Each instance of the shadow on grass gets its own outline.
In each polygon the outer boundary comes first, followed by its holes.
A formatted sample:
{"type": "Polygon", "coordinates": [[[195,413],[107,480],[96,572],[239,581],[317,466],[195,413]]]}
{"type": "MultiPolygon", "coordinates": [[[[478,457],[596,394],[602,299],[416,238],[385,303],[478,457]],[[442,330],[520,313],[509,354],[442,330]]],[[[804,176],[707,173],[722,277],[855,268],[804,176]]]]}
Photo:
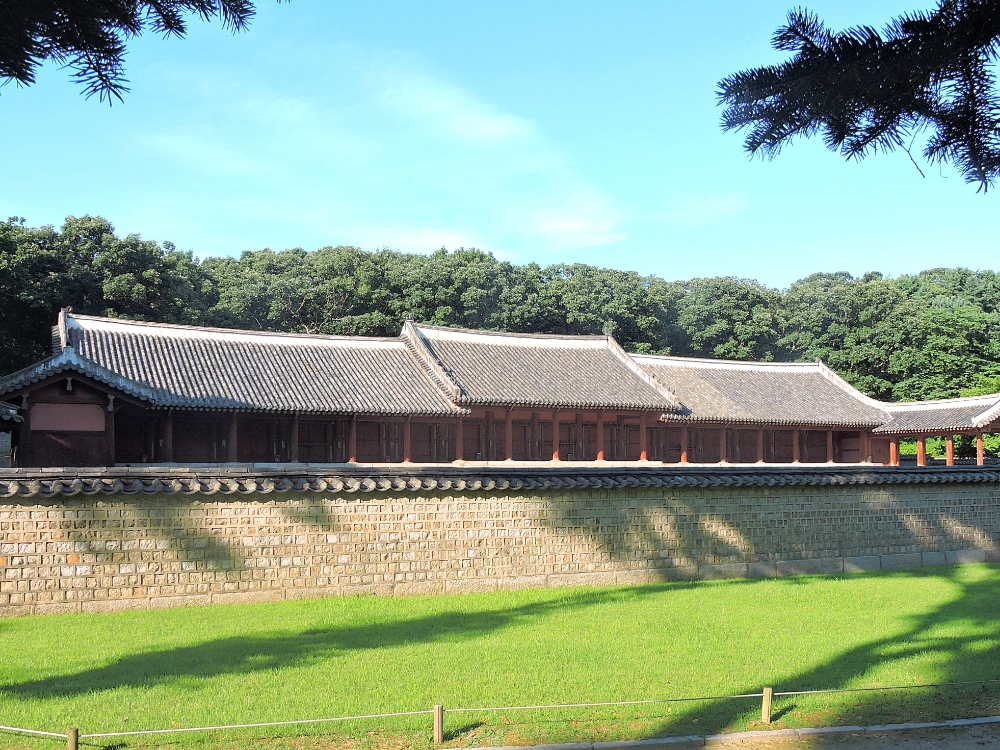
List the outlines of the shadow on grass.
{"type": "MultiPolygon", "coordinates": [[[[397,647],[411,644],[471,640],[512,625],[560,611],[574,610],[609,603],[624,597],[643,597],[697,585],[693,583],[676,583],[605,590],[579,590],[551,600],[525,604],[521,606],[473,612],[449,611],[411,619],[314,629],[298,632],[232,636],[193,645],[131,655],[107,665],[70,674],[0,686],[0,692],[22,699],[31,699],[70,696],[123,687],[152,687],[180,677],[208,678],[226,674],[243,674],[311,663],[332,658],[343,652],[397,647]]],[[[733,584],[753,585],[753,581],[734,581],[733,584]]]]}
{"type": "MultiPolygon", "coordinates": [[[[918,656],[931,656],[941,667],[939,683],[1000,679],[1000,570],[993,569],[987,578],[969,583],[961,581],[960,569],[900,572],[892,575],[922,578],[946,577],[961,589],[958,597],[932,611],[912,618],[909,629],[897,636],[875,640],[849,650],[826,663],[775,685],[767,675],[762,675],[761,683],[741,686],[740,691],[757,692],[770,683],[776,692],[843,688],[870,685],[863,679],[874,670],[918,656]]],[[[832,695],[822,703],[833,708],[805,712],[803,696],[775,697],[774,722],[800,710],[796,725],[852,725],[862,722],[873,724],[953,718],[981,709],[979,714],[996,713],[1000,703],[1000,683],[992,685],[970,685],[966,687],[863,693],[832,695]],[[983,696],[983,702],[972,702],[975,695],[983,696]]],[[[759,710],[759,702],[749,711],[745,702],[732,700],[704,705],[664,722],[650,737],[689,733],[692,729],[700,734],[726,732],[759,710]]]]}

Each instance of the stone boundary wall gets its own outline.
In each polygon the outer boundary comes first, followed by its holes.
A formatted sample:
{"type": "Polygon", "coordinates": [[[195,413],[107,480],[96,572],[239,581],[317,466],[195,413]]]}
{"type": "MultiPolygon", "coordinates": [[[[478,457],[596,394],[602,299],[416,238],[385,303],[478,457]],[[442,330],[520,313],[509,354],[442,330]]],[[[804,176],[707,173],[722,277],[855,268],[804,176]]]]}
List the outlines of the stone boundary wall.
{"type": "MultiPolygon", "coordinates": [[[[198,478],[178,485],[177,469],[160,469],[162,478],[142,478],[150,489],[126,494],[109,469],[99,480],[102,489],[86,492],[70,487],[87,472],[41,479],[18,472],[17,491],[0,498],[0,615],[95,611],[360,594],[398,595],[482,591],[504,588],[649,583],[674,580],[832,573],[1000,560],[1000,478],[992,473],[926,471],[905,482],[898,469],[882,472],[869,469],[691,470],[562,467],[557,470],[500,474],[449,468],[449,479],[441,480],[441,468],[399,467],[378,474],[370,470],[342,479],[340,488],[315,489],[318,476],[240,473],[239,490],[228,496],[218,490],[235,473],[198,471],[198,478]],[[151,481],[159,481],[165,492],[153,491],[151,481]],[[68,489],[52,492],[53,480],[68,489]]],[[[5,483],[15,472],[0,472],[0,493],[5,483]]]]}

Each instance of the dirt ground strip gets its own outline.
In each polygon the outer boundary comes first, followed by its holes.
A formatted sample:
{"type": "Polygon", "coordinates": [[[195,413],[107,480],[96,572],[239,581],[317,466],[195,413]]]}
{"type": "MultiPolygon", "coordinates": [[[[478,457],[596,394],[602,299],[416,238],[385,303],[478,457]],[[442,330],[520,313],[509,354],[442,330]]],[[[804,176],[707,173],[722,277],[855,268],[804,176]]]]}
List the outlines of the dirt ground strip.
{"type": "Polygon", "coordinates": [[[897,731],[867,734],[863,733],[816,735],[801,737],[764,738],[752,737],[712,743],[709,747],[725,750],[743,749],[782,750],[979,750],[985,748],[1000,748],[1000,724],[987,724],[952,728],[897,731]]]}

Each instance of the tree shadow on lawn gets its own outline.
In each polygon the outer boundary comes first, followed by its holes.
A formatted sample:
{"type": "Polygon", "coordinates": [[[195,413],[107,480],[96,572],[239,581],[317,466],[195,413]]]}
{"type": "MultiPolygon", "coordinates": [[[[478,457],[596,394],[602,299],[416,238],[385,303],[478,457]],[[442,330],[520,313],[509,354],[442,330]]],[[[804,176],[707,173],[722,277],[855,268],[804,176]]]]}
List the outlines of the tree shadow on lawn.
{"type": "MultiPolygon", "coordinates": [[[[344,652],[397,647],[412,644],[471,640],[507,627],[555,613],[601,605],[628,597],[645,597],[699,585],[682,582],[612,589],[578,590],[552,600],[477,612],[447,611],[412,619],[257,635],[238,635],[186,646],[126,656],[110,664],[70,674],[0,686],[0,693],[23,699],[32,699],[71,696],[123,687],[152,687],[179,677],[209,678],[225,674],[242,674],[301,665],[334,657],[344,652]]],[[[726,582],[751,585],[752,580],[726,582]]]]}
{"type": "MultiPolygon", "coordinates": [[[[962,589],[958,597],[928,613],[912,617],[909,627],[899,635],[877,639],[846,651],[826,663],[779,682],[763,671],[759,684],[744,684],[739,692],[759,692],[767,684],[777,692],[874,686],[866,678],[873,670],[917,656],[931,656],[933,662],[941,665],[938,679],[914,678],[902,684],[958,682],[1000,679],[1000,572],[994,569],[986,579],[969,583],[962,582],[959,569],[928,571],[901,571],[892,575],[900,577],[946,577],[962,589]]],[[[1000,682],[992,685],[970,685],[963,688],[930,688],[918,690],[845,694],[833,694],[808,713],[803,696],[775,697],[773,720],[777,720],[799,710],[793,725],[804,726],[890,723],[960,718],[949,711],[965,713],[980,711],[977,715],[996,713],[1000,696],[1000,682]],[[978,694],[983,700],[977,705],[971,701],[978,694]],[[834,708],[819,708],[824,704],[834,708]]],[[[694,733],[703,734],[727,731],[749,716],[759,715],[760,699],[716,701],[671,718],[648,736],[655,737],[694,733]]],[[[751,729],[763,729],[767,726],[751,723],[751,729]]]]}

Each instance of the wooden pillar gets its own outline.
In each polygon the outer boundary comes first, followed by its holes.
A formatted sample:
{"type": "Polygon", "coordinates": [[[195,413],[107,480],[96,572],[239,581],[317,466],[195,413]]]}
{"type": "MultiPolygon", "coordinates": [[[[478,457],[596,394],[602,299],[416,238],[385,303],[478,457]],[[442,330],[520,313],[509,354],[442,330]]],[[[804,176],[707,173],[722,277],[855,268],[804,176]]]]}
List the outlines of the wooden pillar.
{"type": "Polygon", "coordinates": [[[540,416],[538,412],[532,412],[531,419],[531,438],[529,450],[529,459],[534,460],[542,460],[540,447],[541,443],[540,424],[540,416]]]}
{"type": "Polygon", "coordinates": [[[289,443],[287,455],[290,462],[296,464],[299,460],[299,414],[297,412],[293,413],[289,428],[289,443]]]}
{"type": "Polygon", "coordinates": [[[687,425],[681,425],[680,463],[685,464],[689,463],[689,429],[687,425]]]}
{"type": "Polygon", "coordinates": [[[488,410],[485,414],[484,460],[492,460],[495,458],[494,419],[494,413],[488,410]]]}
{"type": "Polygon", "coordinates": [[[727,426],[723,424],[720,430],[719,453],[719,463],[728,463],[727,430],[727,426]]]}
{"type": "Polygon", "coordinates": [[[646,461],[648,456],[648,437],[647,414],[643,412],[640,416],[640,422],[639,426],[640,434],[640,441],[639,448],[640,452],[639,461],[646,461]]]}
{"type": "Polygon", "coordinates": [[[107,453],[106,454],[110,466],[114,466],[116,462],[115,429],[115,416],[113,402],[108,406],[105,422],[105,436],[107,453]]]}
{"type": "Polygon", "coordinates": [[[601,461],[605,460],[604,443],[604,410],[599,410],[597,414],[597,425],[596,429],[597,433],[596,460],[601,461]]]}
{"type": "Polygon", "coordinates": [[[575,415],[575,441],[574,460],[584,460],[585,452],[585,444],[583,422],[583,416],[582,412],[577,411],[575,415]]]}
{"type": "Polygon", "coordinates": [[[826,436],[826,443],[827,463],[834,463],[834,449],[833,430],[828,430],[826,436]]]}
{"type": "Polygon", "coordinates": [[[505,417],[505,458],[508,462],[513,460],[513,436],[512,413],[512,408],[508,408],[505,417]]]}
{"type": "Polygon", "coordinates": [[[456,435],[456,445],[455,454],[456,460],[464,460],[464,416],[459,416],[457,420],[456,435]]]}
{"type": "Polygon", "coordinates": [[[981,432],[976,434],[976,445],[977,465],[982,466],[984,465],[985,461],[984,442],[983,435],[981,432]]]}
{"type": "Polygon", "coordinates": [[[173,410],[168,410],[166,416],[164,423],[163,452],[163,460],[166,462],[174,462],[173,437],[173,410]]]}
{"type": "Polygon", "coordinates": [[[800,463],[800,433],[798,428],[793,428],[792,451],[792,459],[793,463],[800,463]]]}
{"type": "Polygon", "coordinates": [[[617,418],[617,439],[615,448],[616,454],[616,460],[626,460],[627,456],[627,439],[625,427],[625,415],[619,414],[617,418]]]}
{"type": "Polygon", "coordinates": [[[231,415],[229,426],[227,441],[227,460],[230,462],[238,462],[237,456],[238,440],[238,430],[237,413],[234,411],[231,415]]]}
{"type": "Polygon", "coordinates": [[[924,436],[919,436],[916,441],[917,453],[917,466],[926,466],[926,441],[924,436]]]}
{"type": "Polygon", "coordinates": [[[349,425],[348,442],[348,462],[353,463],[357,463],[357,419],[356,415],[352,415],[349,425]]]}
{"type": "Polygon", "coordinates": [[[870,437],[869,433],[863,431],[860,433],[861,439],[861,448],[862,462],[867,463],[871,463],[871,456],[870,437]]]}
{"type": "Polygon", "coordinates": [[[954,436],[950,434],[946,436],[946,466],[954,466],[954,436]]]}
{"type": "Polygon", "coordinates": [[[553,450],[552,461],[561,461],[560,448],[559,421],[559,410],[553,410],[552,415],[552,448],[553,450]]]}
{"type": "Polygon", "coordinates": [[[403,424],[402,449],[403,454],[402,459],[404,463],[411,462],[411,418],[408,416],[403,424]]]}
{"type": "Polygon", "coordinates": [[[764,445],[763,428],[758,426],[757,433],[757,463],[764,463],[764,445]]]}
{"type": "Polygon", "coordinates": [[[899,437],[892,437],[890,440],[890,466],[900,466],[899,437]]]}

